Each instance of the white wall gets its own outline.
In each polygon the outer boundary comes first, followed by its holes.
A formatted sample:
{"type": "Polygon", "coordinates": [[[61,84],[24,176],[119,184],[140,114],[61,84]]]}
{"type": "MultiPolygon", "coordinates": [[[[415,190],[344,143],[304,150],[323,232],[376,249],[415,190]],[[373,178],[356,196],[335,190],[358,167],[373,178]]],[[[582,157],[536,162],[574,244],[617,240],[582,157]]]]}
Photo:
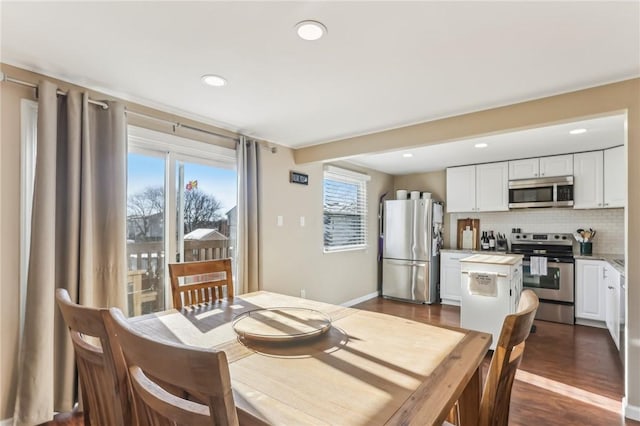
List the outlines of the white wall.
{"type": "Polygon", "coordinates": [[[541,208],[539,209],[531,209],[513,210],[506,212],[498,212],[474,214],[454,213],[448,215],[449,221],[449,238],[445,243],[446,248],[456,248],[456,232],[458,219],[473,218],[479,218],[481,231],[490,230],[503,233],[509,237],[512,228],[521,228],[522,232],[561,233],[573,233],[579,228],[587,229],[592,228],[598,232],[593,241],[593,253],[623,254],[625,241],[624,228],[624,209],[610,209],[576,210],[568,208],[541,208]]]}
{"type": "Polygon", "coordinates": [[[348,169],[365,172],[372,177],[368,185],[368,250],[323,253],[323,229],[322,198],[323,164],[315,163],[299,166],[294,163],[292,150],[279,146],[275,154],[266,149],[261,150],[260,229],[262,234],[261,259],[261,280],[264,290],[299,296],[301,289],[305,290],[307,298],[339,304],[374,293],[378,290],[377,257],[377,226],[378,199],[381,194],[393,190],[393,178],[389,175],[348,165],[342,165],[348,169]],[[289,182],[290,169],[309,175],[309,186],[289,182]],[[277,216],[283,216],[283,226],[277,226],[277,216]],[[300,225],[301,216],[305,221],[305,226],[300,225]]]}

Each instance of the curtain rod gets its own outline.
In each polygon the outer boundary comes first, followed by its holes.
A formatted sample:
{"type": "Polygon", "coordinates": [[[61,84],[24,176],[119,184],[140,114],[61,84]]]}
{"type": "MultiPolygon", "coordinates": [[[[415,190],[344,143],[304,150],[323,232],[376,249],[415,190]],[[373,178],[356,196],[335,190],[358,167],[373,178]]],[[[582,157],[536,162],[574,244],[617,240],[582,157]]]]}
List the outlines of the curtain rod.
{"type": "MultiPolygon", "coordinates": [[[[16,79],[8,76],[4,73],[0,71],[0,81],[4,81],[22,85],[33,88],[37,90],[39,85],[32,83],[16,79]]],[[[92,104],[97,105],[104,109],[108,109],[108,104],[104,102],[89,99],[88,102],[92,104]]],[[[67,96],[67,92],[61,90],[57,90],[57,95],[67,96]]]]}
{"type": "MultiPolygon", "coordinates": [[[[174,133],[176,129],[181,127],[187,129],[215,136],[235,141],[237,142],[239,139],[235,137],[217,133],[203,129],[165,119],[160,118],[134,111],[126,110],[126,113],[171,124],[174,126],[174,133]]],[[[0,72],[0,81],[4,81],[26,86],[38,90],[38,85],[33,83],[28,82],[13,78],[7,75],[3,72],[0,72]]],[[[108,104],[104,102],[89,99],[88,102],[99,106],[104,109],[108,109],[108,104]]],[[[58,95],[66,96],[68,92],[65,92],[61,90],[57,90],[58,95]]]]}
{"type": "Polygon", "coordinates": [[[127,109],[126,112],[127,115],[134,115],[145,118],[170,124],[174,126],[174,133],[177,128],[183,128],[203,133],[222,138],[231,140],[237,142],[239,141],[239,138],[230,136],[199,128],[174,121],[157,117],[139,112],[134,111],[127,109]]]}

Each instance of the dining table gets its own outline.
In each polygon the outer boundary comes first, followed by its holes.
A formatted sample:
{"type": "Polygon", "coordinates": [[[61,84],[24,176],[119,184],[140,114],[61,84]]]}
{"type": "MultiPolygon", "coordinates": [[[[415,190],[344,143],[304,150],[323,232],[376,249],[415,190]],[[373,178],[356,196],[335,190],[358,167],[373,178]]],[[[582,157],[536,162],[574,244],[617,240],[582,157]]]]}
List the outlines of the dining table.
{"type": "Polygon", "coordinates": [[[481,332],[420,322],[396,316],[264,291],[258,291],[210,303],[163,311],[130,318],[131,327],[150,338],[225,351],[228,360],[234,399],[241,424],[308,425],[441,425],[457,400],[460,426],[477,424],[481,391],[481,365],[491,343],[492,335],[481,332]],[[281,327],[269,324],[274,333],[247,333],[246,321],[258,318],[261,312],[278,313],[286,318],[281,327]],[[311,327],[299,317],[286,313],[292,309],[314,313],[329,321],[317,327],[311,327]]]}

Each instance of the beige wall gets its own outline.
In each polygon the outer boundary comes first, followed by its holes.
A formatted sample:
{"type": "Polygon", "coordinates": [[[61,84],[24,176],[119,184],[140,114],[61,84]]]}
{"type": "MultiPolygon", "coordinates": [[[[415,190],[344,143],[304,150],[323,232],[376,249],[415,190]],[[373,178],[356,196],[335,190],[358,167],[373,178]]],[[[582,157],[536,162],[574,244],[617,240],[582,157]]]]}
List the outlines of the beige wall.
{"type": "Polygon", "coordinates": [[[0,419],[4,419],[12,416],[17,382],[16,378],[18,351],[19,315],[19,301],[20,234],[20,98],[33,99],[33,90],[16,85],[2,84],[0,88],[1,108],[0,125],[0,197],[3,207],[0,211],[0,249],[2,254],[0,260],[0,354],[0,419]]]}
{"type": "Polygon", "coordinates": [[[628,205],[625,213],[627,266],[626,271],[628,296],[627,325],[628,334],[626,383],[628,404],[633,407],[635,417],[640,417],[640,340],[640,261],[640,239],[628,237],[640,235],[640,168],[635,163],[640,157],[640,78],[550,97],[429,122],[366,136],[357,137],[301,149],[295,152],[296,163],[303,164],[308,162],[325,161],[365,153],[397,150],[413,146],[439,143],[472,137],[540,126],[615,113],[626,112],[628,119],[628,138],[626,147],[628,190],[628,205]]]}
{"type": "Polygon", "coordinates": [[[351,170],[362,171],[372,176],[368,188],[368,208],[370,212],[368,226],[368,249],[333,253],[323,253],[322,189],[323,165],[318,163],[301,166],[294,163],[292,150],[279,146],[275,155],[265,149],[261,151],[260,230],[262,235],[261,260],[261,281],[265,289],[300,297],[300,290],[305,289],[307,298],[333,303],[342,303],[377,291],[377,216],[379,195],[392,190],[393,180],[391,176],[374,171],[347,166],[351,170]],[[309,186],[288,183],[290,169],[309,175],[309,186]],[[277,216],[283,216],[283,227],[277,226],[277,216]],[[305,227],[300,227],[300,217],[305,217],[305,227]]]}

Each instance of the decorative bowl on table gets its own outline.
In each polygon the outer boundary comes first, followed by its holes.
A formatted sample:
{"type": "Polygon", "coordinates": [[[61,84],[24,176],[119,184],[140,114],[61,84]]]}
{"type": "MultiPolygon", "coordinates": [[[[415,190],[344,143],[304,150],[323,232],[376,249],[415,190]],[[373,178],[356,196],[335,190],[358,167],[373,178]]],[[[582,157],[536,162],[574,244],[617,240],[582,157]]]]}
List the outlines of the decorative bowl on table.
{"type": "Polygon", "coordinates": [[[312,338],[323,334],[331,328],[331,319],[325,314],[314,309],[291,307],[275,307],[252,310],[241,314],[233,321],[232,326],[236,334],[242,339],[264,342],[273,342],[278,343],[293,342],[312,338]]]}

